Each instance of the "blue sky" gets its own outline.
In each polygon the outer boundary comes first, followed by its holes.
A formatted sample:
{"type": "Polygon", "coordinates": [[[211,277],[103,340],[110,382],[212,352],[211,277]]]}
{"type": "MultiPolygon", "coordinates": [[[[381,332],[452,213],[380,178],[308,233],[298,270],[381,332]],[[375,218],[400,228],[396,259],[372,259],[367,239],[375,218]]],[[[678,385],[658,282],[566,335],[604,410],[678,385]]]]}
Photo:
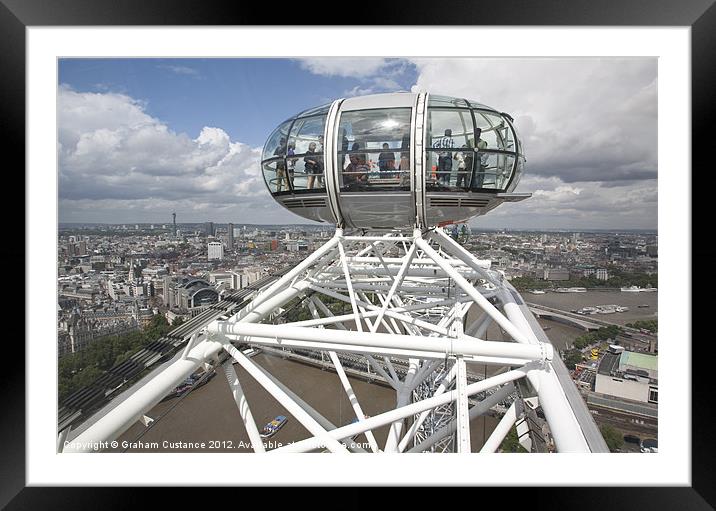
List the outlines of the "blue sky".
{"type": "Polygon", "coordinates": [[[516,191],[533,193],[530,200],[498,207],[488,215],[471,220],[472,226],[521,228],[653,229],[657,227],[657,63],[655,58],[443,58],[415,59],[317,57],[297,59],[67,59],[59,60],[58,99],[59,222],[165,223],[175,210],[179,222],[307,223],[272,201],[259,172],[260,149],[274,128],[294,113],[344,97],[402,90],[419,90],[472,99],[513,115],[527,158],[526,171],[516,191]]]}
{"type": "MultiPolygon", "coordinates": [[[[262,145],[270,132],[281,122],[295,113],[331,101],[364,84],[365,80],[355,76],[322,75],[309,72],[297,60],[283,59],[61,59],[59,67],[59,82],[81,92],[118,92],[143,101],[148,114],[161,120],[174,130],[196,136],[204,126],[219,126],[232,138],[254,146],[262,145]]],[[[408,91],[418,77],[414,65],[400,66],[400,73],[390,73],[400,87],[408,91]]],[[[375,93],[396,90],[396,86],[378,87],[372,89],[375,93]]]]}

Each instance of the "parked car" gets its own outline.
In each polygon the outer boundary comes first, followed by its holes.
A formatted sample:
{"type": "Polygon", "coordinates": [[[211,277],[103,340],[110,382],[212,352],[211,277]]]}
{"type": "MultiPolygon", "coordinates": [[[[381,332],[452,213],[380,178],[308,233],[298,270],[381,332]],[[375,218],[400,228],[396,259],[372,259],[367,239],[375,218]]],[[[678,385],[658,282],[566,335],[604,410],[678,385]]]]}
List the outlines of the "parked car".
{"type": "Polygon", "coordinates": [[[641,445],[641,439],[637,436],[628,434],[623,437],[625,442],[632,443],[639,445],[641,445]]]}
{"type": "Polygon", "coordinates": [[[644,439],[641,443],[640,448],[641,446],[641,452],[651,452],[655,453],[658,452],[658,443],[656,439],[648,438],[650,439],[644,439]]]}

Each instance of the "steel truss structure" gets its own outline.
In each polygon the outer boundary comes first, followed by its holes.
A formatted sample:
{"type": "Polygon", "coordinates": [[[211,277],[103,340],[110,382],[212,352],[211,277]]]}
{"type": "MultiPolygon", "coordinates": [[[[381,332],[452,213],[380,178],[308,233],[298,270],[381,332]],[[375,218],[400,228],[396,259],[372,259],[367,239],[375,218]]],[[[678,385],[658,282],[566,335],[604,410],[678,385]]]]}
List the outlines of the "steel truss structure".
{"type": "Polygon", "coordinates": [[[504,412],[497,426],[485,441],[479,452],[496,452],[511,429],[516,425],[520,442],[531,451],[554,450],[561,452],[608,451],[581,399],[570,397],[572,382],[559,376],[563,365],[516,292],[488,262],[477,259],[440,229],[414,230],[411,236],[400,232],[369,232],[353,235],[338,228],[332,238],[293,269],[260,291],[252,301],[228,319],[215,319],[189,340],[181,357],[77,436],[73,449],[117,438],[193,371],[204,364],[218,365],[222,350],[231,357],[222,366],[255,452],[263,452],[265,448],[233,364],[237,363],[310,432],[310,437],[269,452],[307,452],[326,449],[332,452],[472,452],[470,437],[471,420],[496,409],[504,412]],[[290,389],[291,382],[280,381],[242,352],[245,345],[311,351],[330,360],[352,406],[357,422],[341,426],[332,423],[290,389]],[[340,361],[347,356],[360,358],[396,392],[395,409],[367,418],[340,361]],[[276,312],[300,299],[313,319],[289,322],[276,312]],[[482,379],[468,378],[468,363],[491,368],[482,379]],[[486,331],[492,323],[503,332],[503,340],[486,340],[486,331]],[[381,446],[372,430],[389,425],[388,440],[381,446]],[[369,450],[350,440],[364,432],[369,450]],[[350,305],[347,313],[336,310],[339,303],[350,305]],[[545,421],[535,419],[539,408],[545,421]]]}

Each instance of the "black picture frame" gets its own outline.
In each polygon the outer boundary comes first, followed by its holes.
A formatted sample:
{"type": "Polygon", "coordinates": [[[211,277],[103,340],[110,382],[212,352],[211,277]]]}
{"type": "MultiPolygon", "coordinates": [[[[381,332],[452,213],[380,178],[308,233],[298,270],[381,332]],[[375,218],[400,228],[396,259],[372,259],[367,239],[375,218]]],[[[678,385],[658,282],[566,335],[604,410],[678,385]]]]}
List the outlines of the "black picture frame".
{"type": "MultiPolygon", "coordinates": [[[[409,3],[382,4],[380,16],[361,18],[367,22],[395,25],[463,25],[610,26],[691,26],[692,116],[692,167],[699,175],[699,186],[692,190],[703,195],[714,181],[708,128],[714,123],[716,80],[714,60],[716,53],[716,7],[713,0],[624,0],[617,2],[602,0],[580,0],[469,2],[415,0],[409,3]]],[[[25,29],[32,26],[191,25],[336,25],[354,23],[352,17],[337,14],[335,2],[313,2],[310,9],[276,9],[274,5],[243,1],[223,2],[208,0],[0,0],[0,106],[5,132],[6,154],[14,155],[15,169],[25,165],[25,29]]],[[[713,509],[716,505],[715,453],[711,423],[713,406],[709,382],[711,359],[710,336],[692,343],[692,483],[691,487],[534,488],[509,490],[514,505],[560,509],[575,506],[581,509],[713,509]]],[[[0,401],[3,407],[0,422],[0,506],[12,509],[71,507],[75,508],[124,507],[139,505],[139,497],[129,499],[120,488],[79,488],[25,487],[25,350],[21,344],[6,342],[6,367],[0,387],[0,401]]],[[[693,268],[706,267],[716,253],[706,242],[691,248],[693,268]]],[[[8,265],[24,259],[24,244],[4,244],[8,265]]],[[[706,201],[692,194],[692,206],[704,208],[700,213],[692,208],[692,219],[710,218],[706,201]]],[[[6,315],[17,312],[17,296],[4,297],[6,315]]],[[[696,299],[694,294],[691,302],[701,312],[713,302],[713,298],[696,299]]],[[[24,181],[16,171],[16,190],[24,190],[24,181]]],[[[25,312],[26,320],[31,311],[32,300],[29,296],[25,312]]],[[[503,500],[506,492],[503,487],[494,491],[503,500]]],[[[194,492],[200,498],[207,498],[206,492],[194,492]]]]}

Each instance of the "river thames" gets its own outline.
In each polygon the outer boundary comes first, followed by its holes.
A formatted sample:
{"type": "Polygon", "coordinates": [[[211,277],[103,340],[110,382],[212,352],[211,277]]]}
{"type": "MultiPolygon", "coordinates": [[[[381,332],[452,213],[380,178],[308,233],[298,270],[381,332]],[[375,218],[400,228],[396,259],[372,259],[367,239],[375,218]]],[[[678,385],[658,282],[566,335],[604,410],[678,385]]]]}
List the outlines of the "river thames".
{"type": "MultiPolygon", "coordinates": [[[[159,420],[148,429],[138,422],[118,438],[119,446],[106,452],[252,452],[247,433],[222,370],[217,375],[205,385],[194,390],[183,399],[173,398],[159,404],[146,415],[159,420]],[[204,448],[193,445],[186,447],[182,443],[205,444],[204,448]],[[129,449],[122,448],[123,442],[130,444],[129,449]]],[[[355,416],[337,375],[333,372],[275,356],[260,354],[253,357],[252,361],[265,368],[325,417],[337,426],[348,424],[355,416]]],[[[290,417],[285,426],[272,437],[269,449],[313,436],[249,375],[239,365],[234,365],[258,429],[278,415],[290,417]]],[[[396,396],[393,388],[348,377],[365,414],[374,416],[394,408],[396,396]]],[[[471,422],[471,440],[473,452],[477,452],[498,422],[496,418],[485,416],[471,422]]],[[[379,445],[384,445],[390,427],[386,425],[373,431],[379,445]]],[[[362,445],[366,443],[365,435],[359,435],[355,441],[362,445]]]]}

